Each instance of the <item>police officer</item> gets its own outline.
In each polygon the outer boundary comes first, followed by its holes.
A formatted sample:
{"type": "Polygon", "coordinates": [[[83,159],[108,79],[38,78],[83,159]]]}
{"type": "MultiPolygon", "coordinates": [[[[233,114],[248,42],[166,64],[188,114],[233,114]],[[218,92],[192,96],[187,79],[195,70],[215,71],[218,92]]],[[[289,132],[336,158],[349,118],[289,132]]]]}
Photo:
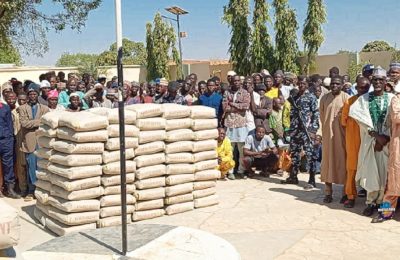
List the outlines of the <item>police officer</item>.
{"type": "MultiPolygon", "coordinates": [[[[15,184],[15,178],[13,169],[14,165],[13,160],[14,148],[13,123],[12,118],[11,111],[10,107],[6,104],[0,102],[0,148],[1,166],[3,170],[3,175],[4,181],[7,187],[7,193],[9,197],[14,198],[21,198],[14,190],[15,184]]],[[[2,188],[4,187],[0,187],[0,197],[3,197],[2,188]]]]}
{"type": "Polygon", "coordinates": [[[297,176],[301,162],[301,157],[300,155],[302,150],[306,153],[307,163],[306,167],[309,173],[309,179],[308,184],[304,189],[312,189],[315,185],[315,156],[313,156],[313,140],[319,128],[319,109],[316,98],[308,89],[308,85],[309,81],[307,77],[303,76],[298,76],[298,91],[294,88],[288,100],[291,104],[290,119],[291,119],[290,126],[290,145],[292,164],[290,175],[287,179],[281,182],[284,184],[298,184],[298,180],[297,176]]]}

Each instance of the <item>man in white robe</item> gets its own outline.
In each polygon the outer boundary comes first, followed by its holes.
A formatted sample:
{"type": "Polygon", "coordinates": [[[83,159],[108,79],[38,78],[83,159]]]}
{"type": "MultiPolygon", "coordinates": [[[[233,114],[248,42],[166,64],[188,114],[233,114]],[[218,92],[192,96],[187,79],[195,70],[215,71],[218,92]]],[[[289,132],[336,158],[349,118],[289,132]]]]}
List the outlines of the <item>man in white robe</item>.
{"type": "Polygon", "coordinates": [[[388,124],[388,114],[393,94],[384,92],[386,81],[386,71],[378,66],[373,73],[373,78],[372,82],[374,86],[374,91],[361,95],[358,99],[350,108],[349,116],[356,120],[360,127],[361,144],[359,154],[356,178],[361,187],[367,190],[367,198],[366,202],[367,206],[363,212],[364,216],[371,216],[382,202],[387,178],[388,148],[388,144],[390,140],[390,128],[388,124]]]}

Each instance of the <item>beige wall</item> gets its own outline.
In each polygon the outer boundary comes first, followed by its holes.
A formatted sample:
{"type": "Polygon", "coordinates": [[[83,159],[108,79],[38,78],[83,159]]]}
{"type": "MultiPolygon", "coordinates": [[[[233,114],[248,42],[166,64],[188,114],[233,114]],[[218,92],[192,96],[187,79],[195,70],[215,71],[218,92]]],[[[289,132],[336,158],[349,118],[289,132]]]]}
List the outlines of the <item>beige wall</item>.
{"type": "Polygon", "coordinates": [[[191,64],[189,66],[189,74],[194,73],[197,75],[198,81],[204,80],[208,80],[210,77],[210,63],[208,62],[197,63],[191,64]]]}
{"type": "Polygon", "coordinates": [[[392,58],[393,52],[388,51],[385,51],[381,52],[363,52],[359,53],[360,63],[364,64],[365,63],[370,63],[375,65],[379,65],[383,68],[387,70],[389,69],[389,66],[392,60],[392,58]]]}
{"type": "MultiPolygon", "coordinates": [[[[316,65],[314,70],[310,71],[310,74],[318,74],[327,76],[329,73],[329,69],[335,66],[339,68],[340,74],[347,74],[348,68],[352,58],[352,55],[346,54],[337,54],[335,55],[321,55],[316,57],[316,65]]],[[[299,60],[300,63],[303,67],[308,58],[302,56],[299,60]]]]}
{"type": "Polygon", "coordinates": [[[222,64],[216,64],[210,65],[210,75],[214,76],[218,76],[221,80],[222,82],[226,82],[227,80],[227,75],[228,71],[232,70],[232,64],[228,63],[224,64],[220,63],[222,64]]]}
{"type": "Polygon", "coordinates": [[[23,82],[25,80],[29,80],[27,79],[37,82],[39,82],[39,76],[50,71],[55,71],[57,74],[60,70],[61,71],[65,72],[66,76],[69,73],[78,71],[77,70],[77,69],[73,67],[57,68],[59,67],[18,67],[14,68],[0,68],[0,82],[3,83],[9,80],[14,77],[23,82]]]}

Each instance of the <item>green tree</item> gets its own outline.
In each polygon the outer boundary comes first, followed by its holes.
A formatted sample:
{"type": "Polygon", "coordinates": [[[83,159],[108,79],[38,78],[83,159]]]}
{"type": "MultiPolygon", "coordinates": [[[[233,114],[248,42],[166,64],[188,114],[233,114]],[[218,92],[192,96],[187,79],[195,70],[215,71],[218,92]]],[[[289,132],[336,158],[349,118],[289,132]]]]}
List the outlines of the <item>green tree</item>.
{"type": "Polygon", "coordinates": [[[400,62],[400,50],[396,50],[392,55],[392,62],[400,62]]]}
{"type": "Polygon", "coordinates": [[[267,22],[271,22],[268,12],[269,7],[265,0],[255,0],[255,5],[253,15],[253,19],[252,26],[253,24],[252,41],[250,51],[252,71],[260,71],[265,68],[269,68],[273,63],[273,48],[270,36],[267,29],[267,22]]]}
{"type": "MultiPolygon", "coordinates": [[[[149,24],[146,25],[146,42],[147,64],[147,69],[148,73],[147,77],[149,80],[163,77],[170,78],[168,65],[170,60],[174,61],[177,66],[180,65],[179,61],[180,59],[179,54],[176,48],[176,39],[175,32],[171,24],[167,23],[163,21],[160,13],[157,13],[154,18],[153,25],[149,24]]],[[[181,78],[182,76],[179,69],[177,71],[177,78],[181,78]]]]}
{"type": "Polygon", "coordinates": [[[298,27],[295,10],[288,7],[288,0],[274,0],[273,5],[275,9],[275,22],[274,26],[275,30],[275,69],[283,69],[281,70],[297,73],[299,69],[298,67],[297,60],[299,52],[298,47],[296,30],[297,32],[298,27]]]}
{"type": "Polygon", "coordinates": [[[388,51],[395,51],[395,48],[394,48],[387,43],[388,42],[377,40],[379,41],[373,41],[368,43],[363,47],[361,51],[364,52],[371,52],[388,51]]]}
{"type": "Polygon", "coordinates": [[[308,0],[308,6],[307,17],[305,21],[303,32],[303,39],[305,52],[307,53],[307,60],[304,73],[309,74],[310,68],[315,66],[315,59],[319,49],[322,44],[324,40],[324,35],[323,31],[322,24],[326,23],[326,9],[323,0],[308,0]]]}
{"type": "Polygon", "coordinates": [[[228,5],[224,7],[223,22],[227,24],[231,29],[231,36],[229,49],[230,55],[230,60],[233,65],[234,70],[240,75],[247,75],[251,73],[251,68],[249,59],[250,33],[250,28],[248,24],[247,18],[249,14],[249,0],[230,0],[228,5]]]}
{"type": "Polygon", "coordinates": [[[90,12],[100,6],[102,0],[53,0],[49,1],[37,0],[0,0],[0,45],[4,45],[10,38],[16,48],[23,51],[28,54],[34,54],[40,56],[48,50],[47,33],[49,30],[61,31],[67,28],[74,30],[80,31],[84,26],[90,12]],[[43,13],[43,5],[51,5],[51,8],[47,8],[43,13]],[[55,10],[51,13],[49,10],[55,10]]]}
{"type": "Polygon", "coordinates": [[[14,64],[18,66],[22,65],[22,60],[21,56],[19,52],[12,44],[10,40],[6,40],[3,45],[2,43],[0,46],[0,64],[3,63],[3,64],[6,63],[14,64]]]}
{"type": "MultiPolygon", "coordinates": [[[[146,61],[146,51],[143,42],[137,42],[124,38],[122,42],[122,52],[123,54],[122,61],[124,65],[145,65],[146,61]]],[[[109,48],[109,50],[105,51],[100,54],[96,63],[100,66],[117,65],[117,50],[116,43],[113,43],[109,48]]]]}
{"type": "Polygon", "coordinates": [[[77,67],[79,72],[79,73],[84,74],[82,73],[87,73],[96,77],[98,76],[99,70],[97,63],[98,55],[94,54],[76,53],[77,54],[63,53],[56,63],[56,66],[63,67],[77,67]]]}

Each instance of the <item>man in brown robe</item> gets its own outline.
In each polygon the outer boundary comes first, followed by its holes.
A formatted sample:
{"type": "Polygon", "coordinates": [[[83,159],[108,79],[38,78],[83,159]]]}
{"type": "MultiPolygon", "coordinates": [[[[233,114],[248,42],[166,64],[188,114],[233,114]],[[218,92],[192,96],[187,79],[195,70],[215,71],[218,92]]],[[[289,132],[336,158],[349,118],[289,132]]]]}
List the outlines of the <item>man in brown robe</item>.
{"type": "MultiPolygon", "coordinates": [[[[332,184],[345,184],[346,178],[346,161],[345,138],[345,131],[341,124],[341,113],[344,103],[350,96],[346,93],[342,92],[343,80],[339,75],[332,77],[330,86],[331,92],[323,96],[320,101],[320,115],[322,126],[322,138],[323,142],[321,172],[321,181],[325,182],[325,195],[324,202],[328,203],[332,202],[332,184]]],[[[341,202],[346,200],[345,196],[341,198],[341,202]]]]}

